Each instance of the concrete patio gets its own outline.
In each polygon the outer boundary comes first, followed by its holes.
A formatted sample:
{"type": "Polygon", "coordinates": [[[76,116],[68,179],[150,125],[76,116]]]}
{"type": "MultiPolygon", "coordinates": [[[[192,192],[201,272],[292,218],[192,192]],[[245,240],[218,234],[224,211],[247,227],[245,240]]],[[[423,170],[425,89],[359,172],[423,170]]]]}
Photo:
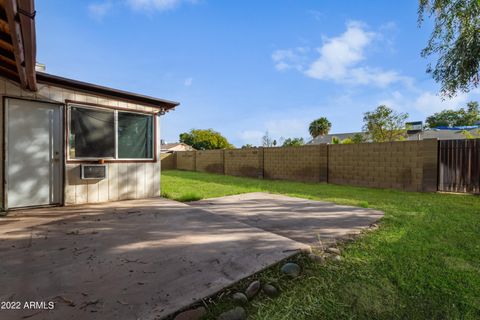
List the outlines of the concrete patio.
{"type": "Polygon", "coordinates": [[[319,239],[324,244],[334,242],[358,233],[384,216],[381,211],[357,207],[340,205],[328,202],[318,201],[259,192],[255,192],[198,201],[188,203],[192,206],[216,213],[224,217],[244,223],[291,239],[300,242],[314,246],[319,244],[319,239]]]}
{"type": "Polygon", "coordinates": [[[380,218],[383,214],[377,211],[261,193],[251,193],[242,195],[197,201],[189,205],[161,198],[105,203],[105,204],[23,210],[12,212],[8,217],[0,219],[0,301],[55,301],[55,310],[34,310],[0,311],[0,319],[115,319],[160,319],[203,298],[213,294],[238,281],[302,250],[309,250],[319,236],[328,240],[359,231],[380,218]]]}
{"type": "Polygon", "coordinates": [[[51,311],[28,310],[10,311],[0,310],[0,319],[21,319],[28,316],[33,319],[159,319],[202,298],[210,295],[233,283],[285,258],[308,246],[278,235],[174,201],[158,199],[126,201],[103,204],[18,211],[0,220],[0,289],[0,301],[56,301],[55,309],[51,311]]]}

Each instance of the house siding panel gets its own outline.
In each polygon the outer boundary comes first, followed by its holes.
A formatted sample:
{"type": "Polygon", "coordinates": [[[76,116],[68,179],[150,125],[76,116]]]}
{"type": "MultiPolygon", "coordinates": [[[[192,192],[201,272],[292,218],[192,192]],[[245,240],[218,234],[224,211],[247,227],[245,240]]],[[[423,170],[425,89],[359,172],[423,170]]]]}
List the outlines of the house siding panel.
{"type": "MultiPolygon", "coordinates": [[[[108,163],[108,178],[103,180],[80,180],[80,164],[74,163],[65,163],[65,173],[64,204],[69,205],[144,198],[160,196],[160,171],[159,138],[157,144],[157,163],[108,163]]],[[[126,108],[136,111],[156,112],[156,108],[134,104],[93,95],[38,83],[39,90],[34,93],[23,90],[14,82],[0,78],[0,95],[15,98],[35,99],[48,102],[65,104],[65,100],[92,103],[108,106],[126,108]]],[[[3,112],[0,112],[0,123],[3,124],[3,112]]],[[[0,138],[3,142],[3,130],[0,130],[0,138]]],[[[3,182],[3,170],[0,170],[0,178],[3,182]]],[[[3,99],[1,99],[0,106],[3,110],[3,99]]],[[[0,191],[3,192],[3,184],[0,184],[0,191]]],[[[3,159],[2,149],[0,155],[3,159]]]]}

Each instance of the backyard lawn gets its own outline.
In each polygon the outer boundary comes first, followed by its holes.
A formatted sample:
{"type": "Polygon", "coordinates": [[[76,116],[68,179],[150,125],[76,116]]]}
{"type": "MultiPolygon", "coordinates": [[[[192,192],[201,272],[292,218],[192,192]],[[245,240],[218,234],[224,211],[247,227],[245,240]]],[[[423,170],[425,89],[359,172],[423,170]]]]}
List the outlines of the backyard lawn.
{"type": "MultiPolygon", "coordinates": [[[[162,196],[181,201],[187,201],[250,192],[261,191],[377,209],[384,211],[385,215],[376,231],[369,232],[343,248],[344,259],[339,263],[332,263],[322,266],[303,259],[304,272],[302,277],[294,280],[279,280],[282,295],[274,299],[259,297],[247,310],[251,319],[454,319],[480,319],[480,196],[465,195],[413,193],[399,191],[319,184],[314,184],[241,178],[195,172],[163,171],[162,176],[162,196]]],[[[225,299],[211,310],[216,313],[230,306],[225,299]]],[[[272,278],[276,277],[276,269],[264,273],[263,277],[272,278]]]]}

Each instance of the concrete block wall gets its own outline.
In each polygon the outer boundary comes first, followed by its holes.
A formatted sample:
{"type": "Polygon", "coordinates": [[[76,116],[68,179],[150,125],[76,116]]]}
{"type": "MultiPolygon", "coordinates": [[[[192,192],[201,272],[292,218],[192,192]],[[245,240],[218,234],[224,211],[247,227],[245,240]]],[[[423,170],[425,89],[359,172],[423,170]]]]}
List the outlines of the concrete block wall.
{"type": "Polygon", "coordinates": [[[264,148],[264,177],[268,179],[275,179],[312,182],[327,182],[328,150],[327,145],[310,145],[301,147],[269,148],[264,148]]]}
{"type": "Polygon", "coordinates": [[[196,151],[183,151],[181,152],[176,152],[176,168],[180,170],[195,171],[196,169],[196,151]]]}
{"type": "Polygon", "coordinates": [[[296,181],[333,183],[334,184],[396,189],[410,191],[420,191],[433,192],[437,191],[438,144],[436,140],[424,140],[422,141],[411,141],[341,145],[310,145],[298,147],[288,147],[221,150],[178,152],[176,161],[177,169],[208,172],[237,176],[253,177],[296,181]]]}
{"type": "Polygon", "coordinates": [[[436,141],[423,140],[425,141],[412,141],[342,145],[329,145],[329,182],[336,184],[398,189],[410,191],[436,191],[436,141]],[[435,172],[435,177],[429,171],[428,181],[424,181],[424,167],[435,172]]]}
{"type": "Polygon", "coordinates": [[[161,169],[164,170],[168,170],[175,169],[176,167],[176,154],[174,153],[162,153],[160,157],[161,159],[161,169]]]}
{"type": "Polygon", "coordinates": [[[225,150],[225,175],[240,176],[260,178],[263,177],[263,148],[250,148],[246,149],[225,150]]]}
{"type": "Polygon", "coordinates": [[[223,174],[224,172],[224,150],[207,150],[203,151],[196,151],[196,171],[223,174]]]}

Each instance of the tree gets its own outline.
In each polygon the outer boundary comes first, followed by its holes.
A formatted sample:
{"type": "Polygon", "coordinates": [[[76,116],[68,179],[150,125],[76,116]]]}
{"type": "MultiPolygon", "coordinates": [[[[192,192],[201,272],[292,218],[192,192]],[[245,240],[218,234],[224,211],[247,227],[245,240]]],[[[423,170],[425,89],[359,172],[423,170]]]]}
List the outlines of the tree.
{"type": "Polygon", "coordinates": [[[420,0],[418,15],[418,24],[422,24],[426,16],[435,18],[434,28],[426,47],[422,50],[421,55],[426,58],[432,56],[438,59],[433,67],[430,62],[426,71],[431,74],[435,80],[441,84],[441,90],[443,94],[450,97],[459,92],[467,92],[478,86],[480,78],[480,2],[476,0],[420,0]]]}
{"type": "Polygon", "coordinates": [[[267,130],[262,138],[262,146],[265,147],[272,147],[276,145],[276,140],[273,140],[270,136],[268,131],[267,130]]]}
{"type": "Polygon", "coordinates": [[[474,131],[462,130],[462,135],[464,135],[465,139],[476,139],[480,138],[480,129],[478,129],[474,131]]]}
{"type": "Polygon", "coordinates": [[[352,143],[356,144],[361,143],[365,143],[366,141],[365,137],[364,135],[360,133],[357,133],[351,137],[351,139],[352,143]]]}
{"type": "Polygon", "coordinates": [[[351,139],[353,138],[346,138],[342,140],[341,140],[337,137],[332,137],[332,143],[330,144],[352,144],[356,143],[351,139]]]}
{"type": "Polygon", "coordinates": [[[382,142],[404,140],[406,134],[405,121],[408,117],[408,113],[398,113],[385,105],[381,105],[373,111],[364,113],[364,129],[374,142],[382,142]]]}
{"type": "Polygon", "coordinates": [[[282,145],[283,147],[294,146],[300,146],[305,144],[304,139],[302,138],[286,138],[282,145]]]}
{"type": "Polygon", "coordinates": [[[463,119],[465,124],[463,125],[469,126],[474,125],[480,121],[480,116],[479,103],[476,101],[471,101],[467,103],[467,108],[465,111],[464,119],[463,119]]]}
{"type": "Polygon", "coordinates": [[[314,138],[318,136],[322,136],[328,134],[331,128],[331,124],[329,120],[325,117],[321,117],[321,118],[315,120],[310,123],[309,127],[309,131],[310,135],[314,138]]]}
{"type": "Polygon", "coordinates": [[[344,139],[339,143],[344,144],[352,144],[354,143],[352,139],[350,138],[346,138],[344,139]]]}
{"type": "Polygon", "coordinates": [[[426,124],[429,128],[433,128],[443,126],[449,127],[462,126],[469,126],[473,125],[478,121],[480,121],[480,113],[479,106],[478,102],[472,101],[467,103],[467,108],[461,108],[458,110],[444,110],[427,117],[426,124]]]}
{"type": "Polygon", "coordinates": [[[256,147],[251,144],[246,144],[241,147],[243,149],[251,148],[255,148],[256,147]]]}
{"type": "Polygon", "coordinates": [[[182,133],[179,135],[180,141],[189,145],[198,150],[226,149],[230,149],[234,146],[230,144],[227,139],[220,134],[212,129],[208,129],[204,130],[200,129],[193,129],[188,132],[182,133]]]}

